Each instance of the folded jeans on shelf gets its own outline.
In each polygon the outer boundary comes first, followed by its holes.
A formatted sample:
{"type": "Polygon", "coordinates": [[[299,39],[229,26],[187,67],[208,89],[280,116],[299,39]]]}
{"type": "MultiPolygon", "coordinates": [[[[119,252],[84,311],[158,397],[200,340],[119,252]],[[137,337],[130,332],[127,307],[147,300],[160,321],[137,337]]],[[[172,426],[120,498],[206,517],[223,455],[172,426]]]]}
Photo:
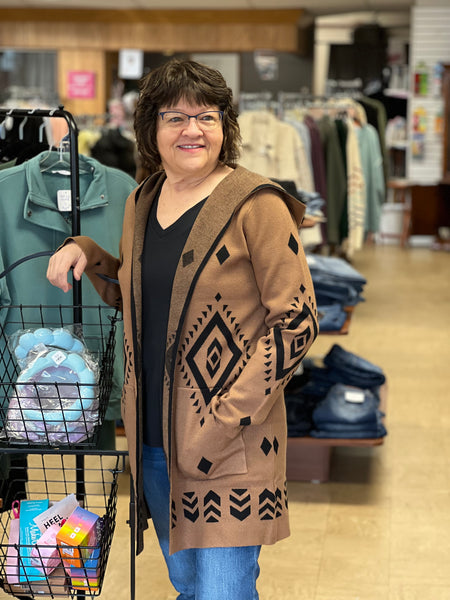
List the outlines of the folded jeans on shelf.
{"type": "Polygon", "coordinates": [[[298,437],[308,435],[313,426],[312,417],[312,413],[317,403],[317,399],[300,394],[286,394],[285,399],[288,430],[288,436],[293,437],[298,437]]]}
{"type": "Polygon", "coordinates": [[[367,282],[366,278],[346,261],[340,258],[336,257],[323,256],[316,254],[307,254],[307,260],[311,273],[318,272],[339,278],[343,280],[365,285],[367,282]]]}
{"type": "Polygon", "coordinates": [[[319,329],[323,332],[328,331],[340,331],[344,324],[347,318],[347,313],[345,312],[340,304],[330,304],[332,305],[318,306],[319,329]]]}
{"type": "Polygon", "coordinates": [[[326,423],[328,428],[334,423],[338,424],[357,425],[365,429],[375,426],[379,423],[381,415],[379,408],[379,398],[367,389],[362,389],[342,384],[335,384],[329,391],[324,399],[320,402],[314,410],[312,416],[315,425],[318,429],[322,428],[322,423],[326,423]]]}
{"type": "Polygon", "coordinates": [[[314,396],[325,397],[332,386],[339,383],[364,389],[368,389],[377,396],[379,387],[383,384],[385,379],[382,379],[378,376],[371,376],[363,372],[347,372],[344,370],[323,368],[319,367],[314,367],[309,372],[310,376],[309,380],[304,386],[302,391],[306,394],[314,396]]]}
{"type": "Polygon", "coordinates": [[[326,432],[334,434],[345,434],[344,437],[352,437],[352,435],[362,431],[367,432],[367,431],[374,432],[380,431],[383,427],[381,417],[372,423],[350,424],[328,423],[322,422],[316,427],[312,427],[312,430],[322,432],[326,432]]]}
{"type": "Polygon", "coordinates": [[[384,375],[382,379],[377,375],[370,374],[362,371],[361,372],[357,371],[334,368],[317,368],[312,371],[311,377],[312,383],[317,384],[321,382],[325,385],[328,384],[328,388],[335,384],[340,383],[351,385],[355,387],[372,389],[383,384],[385,380],[384,375]]]}
{"type": "Polygon", "coordinates": [[[322,298],[325,300],[321,303],[331,303],[327,301],[329,300],[337,301],[343,305],[349,305],[353,306],[365,300],[361,295],[362,289],[349,283],[340,281],[336,281],[320,274],[313,274],[312,279],[317,302],[319,303],[322,298]]]}
{"type": "Polygon", "coordinates": [[[364,429],[354,428],[350,430],[344,431],[321,429],[313,429],[307,434],[314,438],[329,439],[369,439],[380,438],[386,436],[387,432],[385,428],[381,423],[375,428],[364,429]]]}
{"type": "Polygon", "coordinates": [[[352,369],[360,371],[363,370],[370,373],[374,373],[383,377],[383,371],[380,367],[369,361],[351,352],[346,350],[337,344],[334,344],[324,358],[324,363],[329,367],[352,369]]]}

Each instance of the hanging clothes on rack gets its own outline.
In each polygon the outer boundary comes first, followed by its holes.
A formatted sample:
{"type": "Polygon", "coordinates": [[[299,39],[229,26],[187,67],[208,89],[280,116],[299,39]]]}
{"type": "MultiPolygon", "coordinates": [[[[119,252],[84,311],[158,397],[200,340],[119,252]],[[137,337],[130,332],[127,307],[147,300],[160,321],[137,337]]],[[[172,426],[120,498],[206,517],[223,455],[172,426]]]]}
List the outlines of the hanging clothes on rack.
{"type": "MultiPolygon", "coordinates": [[[[0,272],[26,255],[49,250],[54,251],[72,232],[71,193],[69,179],[71,165],[66,152],[62,159],[59,153],[46,151],[22,164],[0,172],[0,272]]],[[[82,224],[81,233],[96,238],[111,253],[116,254],[121,234],[122,221],[126,198],[136,186],[136,181],[123,172],[103,165],[95,159],[79,155],[79,168],[80,211],[82,224]]],[[[0,304],[29,304],[68,305],[67,296],[46,281],[47,257],[41,257],[24,263],[0,280],[0,304]]],[[[120,418],[120,400],[123,370],[121,352],[117,352],[113,388],[106,419],[113,420],[120,418]]],[[[99,305],[98,295],[89,281],[83,287],[83,304],[99,305]]]]}
{"type": "Polygon", "coordinates": [[[371,124],[376,130],[378,134],[381,151],[383,159],[383,169],[385,180],[387,183],[388,175],[389,156],[388,154],[386,142],[387,112],[383,103],[378,99],[367,96],[363,96],[357,99],[360,104],[361,104],[365,111],[367,116],[367,122],[371,124]]]}
{"type": "Polygon", "coordinates": [[[338,134],[333,120],[326,114],[317,124],[319,131],[324,153],[326,169],[326,179],[327,193],[326,191],[327,205],[326,211],[327,217],[327,242],[331,245],[339,245],[341,241],[340,225],[341,221],[341,216],[345,207],[347,187],[345,166],[343,156],[340,148],[338,134]]]}
{"type": "Polygon", "coordinates": [[[0,165],[15,166],[13,165],[20,164],[38,154],[50,146],[51,140],[49,142],[47,124],[43,118],[37,119],[30,119],[26,117],[15,118],[12,114],[6,117],[1,123],[0,128],[0,165]]]}
{"type": "Polygon", "coordinates": [[[347,181],[347,209],[346,213],[347,221],[346,250],[347,257],[351,258],[356,250],[363,248],[365,228],[366,198],[366,187],[361,163],[361,159],[355,125],[350,117],[342,121],[346,129],[346,138],[345,149],[347,181]]]}
{"type": "Polygon", "coordinates": [[[298,191],[314,192],[314,185],[309,160],[305,153],[305,149],[299,134],[293,126],[280,120],[275,114],[267,110],[247,110],[239,115],[239,119],[242,141],[242,150],[239,164],[249,169],[275,179],[294,181],[298,191]]]}
{"type": "Polygon", "coordinates": [[[355,108],[359,125],[355,129],[358,140],[358,144],[361,158],[361,163],[365,184],[366,199],[365,222],[365,234],[377,233],[379,230],[382,206],[385,200],[386,192],[384,166],[384,161],[380,143],[380,138],[374,126],[368,123],[366,112],[362,105],[356,101],[355,108]]]}

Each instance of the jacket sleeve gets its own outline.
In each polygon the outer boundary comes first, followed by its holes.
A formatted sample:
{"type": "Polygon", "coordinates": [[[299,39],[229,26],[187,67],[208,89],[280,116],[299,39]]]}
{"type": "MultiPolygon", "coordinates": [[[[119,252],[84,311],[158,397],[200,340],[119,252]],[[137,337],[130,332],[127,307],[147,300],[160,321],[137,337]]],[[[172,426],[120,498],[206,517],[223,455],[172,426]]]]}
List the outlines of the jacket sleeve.
{"type": "Polygon", "coordinates": [[[276,193],[260,192],[248,203],[242,221],[247,246],[262,304],[265,310],[264,334],[258,339],[252,354],[239,376],[225,393],[221,393],[213,399],[213,413],[218,420],[231,428],[264,422],[273,405],[280,397],[281,391],[292,376],[318,334],[317,313],[313,285],[295,221],[284,201],[276,193]]]}
{"type": "Polygon", "coordinates": [[[118,308],[122,311],[122,298],[120,288],[117,282],[120,261],[105,250],[90,238],[86,236],[77,236],[67,239],[65,243],[71,240],[81,247],[87,258],[87,265],[85,271],[97,292],[105,303],[118,308]]]}

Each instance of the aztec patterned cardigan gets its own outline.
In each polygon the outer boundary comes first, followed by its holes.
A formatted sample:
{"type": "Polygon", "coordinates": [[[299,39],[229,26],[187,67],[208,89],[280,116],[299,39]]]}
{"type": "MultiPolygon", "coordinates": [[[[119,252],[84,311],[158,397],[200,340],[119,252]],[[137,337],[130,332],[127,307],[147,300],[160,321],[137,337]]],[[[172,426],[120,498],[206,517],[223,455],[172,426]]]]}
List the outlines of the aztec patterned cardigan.
{"type": "MultiPolygon", "coordinates": [[[[305,206],[269,179],[238,167],[218,185],[202,207],[185,245],[174,279],[168,329],[163,404],[163,435],[171,482],[171,553],[185,548],[271,544],[289,535],[288,505],[285,474],[287,431],[283,390],[318,333],[317,316],[312,282],[298,234],[305,206]]],[[[142,451],[143,402],[140,356],[142,303],[141,298],[141,257],[150,205],[165,176],[159,172],[146,180],[127,198],[119,260],[104,251],[90,239],[82,236],[75,238],[88,257],[87,274],[105,302],[122,307],[124,323],[125,378],[122,401],[122,412],[136,494],[136,516],[137,552],[141,552],[148,514],[143,494],[142,451]],[[97,277],[97,273],[119,279],[120,286],[97,277]]]]}

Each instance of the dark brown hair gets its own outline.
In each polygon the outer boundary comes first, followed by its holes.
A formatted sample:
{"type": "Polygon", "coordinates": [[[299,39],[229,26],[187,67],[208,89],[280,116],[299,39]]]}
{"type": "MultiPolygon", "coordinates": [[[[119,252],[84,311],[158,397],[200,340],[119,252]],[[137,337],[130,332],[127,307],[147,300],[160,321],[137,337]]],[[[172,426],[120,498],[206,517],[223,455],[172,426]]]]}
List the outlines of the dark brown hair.
{"type": "Polygon", "coordinates": [[[157,147],[156,138],[158,114],[161,107],[174,105],[181,99],[185,99],[189,103],[208,106],[218,106],[219,110],[223,111],[223,131],[224,137],[219,159],[221,163],[234,167],[239,156],[239,148],[241,140],[236,111],[233,106],[231,89],[227,85],[220,72],[205,65],[193,61],[173,59],[153,70],[140,81],[140,93],[134,117],[134,125],[138,149],[143,161],[150,171],[154,172],[161,168],[161,158],[157,147]]]}

